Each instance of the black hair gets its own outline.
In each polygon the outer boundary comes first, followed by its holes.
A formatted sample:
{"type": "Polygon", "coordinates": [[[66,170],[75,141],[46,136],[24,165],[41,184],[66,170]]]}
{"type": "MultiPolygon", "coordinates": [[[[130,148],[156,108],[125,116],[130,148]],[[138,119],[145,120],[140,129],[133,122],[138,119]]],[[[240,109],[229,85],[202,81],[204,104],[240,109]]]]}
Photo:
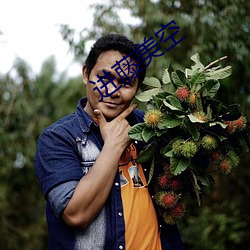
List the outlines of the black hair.
{"type": "Polygon", "coordinates": [[[113,34],[108,34],[101,37],[96,41],[92,47],[86,60],[85,63],[87,75],[89,77],[91,72],[97,61],[101,53],[112,50],[117,51],[118,51],[123,54],[127,55],[131,53],[131,57],[136,60],[139,65],[138,78],[138,82],[140,85],[143,81],[145,77],[146,71],[146,66],[144,62],[141,62],[143,58],[139,59],[138,60],[136,53],[133,51],[136,49],[136,45],[130,40],[126,37],[122,35],[118,34],[115,34],[111,33],[113,34]]]}

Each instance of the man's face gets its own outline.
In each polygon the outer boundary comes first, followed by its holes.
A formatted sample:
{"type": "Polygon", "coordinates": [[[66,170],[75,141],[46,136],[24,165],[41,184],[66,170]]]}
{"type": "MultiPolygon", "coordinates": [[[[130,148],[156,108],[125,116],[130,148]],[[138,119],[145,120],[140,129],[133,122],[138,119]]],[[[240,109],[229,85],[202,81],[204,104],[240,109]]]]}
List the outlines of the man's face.
{"type": "MultiPolygon", "coordinates": [[[[127,74],[131,80],[131,83],[124,86],[121,78],[115,70],[116,66],[112,69],[111,67],[115,65],[116,61],[120,61],[123,55],[119,51],[111,51],[103,52],[99,57],[97,61],[90,74],[89,79],[87,77],[86,70],[85,66],[83,69],[83,75],[84,81],[87,86],[87,98],[88,100],[85,109],[92,117],[95,117],[93,110],[98,109],[102,112],[106,119],[113,119],[116,117],[129,106],[136,93],[138,85],[138,78],[132,79],[133,72],[130,68],[129,76],[127,70],[124,70],[126,74],[127,74]],[[106,73],[111,72],[108,76],[112,79],[114,77],[113,83],[117,86],[115,88],[112,83],[108,83],[105,87],[101,88],[103,85],[102,81],[98,82],[99,78],[97,77],[97,73],[100,77],[104,76],[103,69],[106,73]],[[104,97],[102,102],[102,97],[98,90],[93,90],[93,88],[98,87],[103,95],[107,95],[106,88],[110,94],[121,85],[123,86],[108,97],[104,97]],[[89,81],[92,81],[96,83],[95,85],[89,81]]],[[[128,79],[124,74],[123,78],[126,82],[128,79]]],[[[107,79],[103,79],[104,82],[109,80],[107,79]]]]}

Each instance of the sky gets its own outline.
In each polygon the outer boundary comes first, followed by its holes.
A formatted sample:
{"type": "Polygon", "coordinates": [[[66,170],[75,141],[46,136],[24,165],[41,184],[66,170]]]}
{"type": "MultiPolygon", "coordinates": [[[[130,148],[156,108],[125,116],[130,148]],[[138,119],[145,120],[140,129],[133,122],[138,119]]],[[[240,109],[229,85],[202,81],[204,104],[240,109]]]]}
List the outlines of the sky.
{"type": "Polygon", "coordinates": [[[59,31],[59,24],[67,24],[71,27],[79,31],[86,27],[90,28],[92,24],[92,17],[93,11],[89,7],[89,3],[94,2],[87,0],[72,0],[68,1],[58,0],[2,0],[0,3],[0,31],[3,33],[0,36],[0,74],[4,74],[10,70],[16,57],[23,59],[29,64],[34,73],[39,73],[43,62],[50,56],[54,55],[56,59],[58,73],[66,70],[69,76],[81,75],[81,65],[73,62],[73,53],[69,51],[69,47],[67,42],[63,41],[59,31]]]}

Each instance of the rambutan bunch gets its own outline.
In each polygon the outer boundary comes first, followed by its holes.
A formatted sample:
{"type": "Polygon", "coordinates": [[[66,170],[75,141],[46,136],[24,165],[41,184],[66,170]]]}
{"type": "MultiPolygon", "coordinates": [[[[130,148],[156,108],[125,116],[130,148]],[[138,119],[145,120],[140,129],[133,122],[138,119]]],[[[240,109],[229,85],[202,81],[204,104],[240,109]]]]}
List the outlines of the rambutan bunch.
{"type": "Polygon", "coordinates": [[[183,199],[184,195],[183,194],[183,185],[180,176],[174,176],[171,171],[171,166],[169,163],[163,162],[162,173],[157,179],[155,187],[155,193],[153,197],[154,200],[158,206],[157,208],[163,219],[167,224],[174,224],[185,215],[185,211],[183,199]]]}
{"type": "Polygon", "coordinates": [[[221,58],[205,66],[200,61],[199,55],[195,54],[190,59],[195,63],[189,69],[181,70],[174,70],[172,66],[165,70],[161,80],[151,77],[145,79],[143,89],[136,97],[138,100],[146,103],[146,110],[143,122],[135,125],[129,132],[129,136],[135,140],[142,141],[147,144],[138,157],[138,162],[151,166],[149,177],[149,184],[152,180],[153,196],[162,217],[166,223],[173,224],[184,215],[185,211],[183,200],[184,195],[188,194],[200,205],[202,195],[214,182],[212,173],[219,173],[227,176],[233,169],[239,165],[241,153],[250,151],[250,128],[246,117],[239,109],[239,105],[235,104],[227,106],[215,98],[220,86],[220,79],[224,79],[231,74],[231,67],[212,66],[227,57],[221,58]],[[163,157],[164,163],[160,162],[163,157]]]}
{"type": "Polygon", "coordinates": [[[180,191],[182,187],[182,183],[180,178],[176,176],[174,176],[171,172],[170,174],[166,173],[162,173],[158,178],[157,184],[160,188],[161,189],[167,191],[167,190],[180,191]]]}
{"type": "Polygon", "coordinates": [[[227,125],[226,130],[229,134],[232,134],[237,131],[241,131],[245,129],[246,128],[247,120],[245,116],[243,115],[241,115],[238,119],[230,121],[225,121],[223,122],[227,125]]]}
{"type": "Polygon", "coordinates": [[[230,149],[223,153],[220,151],[212,151],[210,159],[210,168],[213,169],[217,170],[220,173],[224,175],[228,175],[232,170],[234,168],[238,166],[240,162],[240,158],[239,157],[233,149],[230,149]]]}

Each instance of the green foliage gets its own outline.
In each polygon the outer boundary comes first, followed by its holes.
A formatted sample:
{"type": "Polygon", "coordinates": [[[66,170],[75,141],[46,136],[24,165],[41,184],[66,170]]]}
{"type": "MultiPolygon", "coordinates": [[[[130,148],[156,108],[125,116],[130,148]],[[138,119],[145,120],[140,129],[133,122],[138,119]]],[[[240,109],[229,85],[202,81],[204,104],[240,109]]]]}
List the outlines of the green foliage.
{"type": "Polygon", "coordinates": [[[223,201],[221,206],[217,205],[207,205],[198,210],[200,211],[194,211],[198,214],[189,214],[184,221],[180,223],[180,227],[183,233],[183,237],[185,238],[185,246],[187,250],[201,250],[199,249],[208,250],[226,250],[243,249],[247,249],[247,245],[244,246],[244,241],[249,243],[248,234],[247,235],[248,227],[247,222],[243,219],[238,208],[231,202],[227,202],[223,201]],[[189,224],[188,228],[184,228],[189,224]]]}
{"type": "Polygon", "coordinates": [[[78,99],[85,94],[81,78],[66,80],[63,74],[58,76],[57,75],[54,58],[49,58],[43,65],[40,73],[35,77],[32,76],[31,70],[24,61],[17,59],[11,71],[5,75],[0,75],[0,144],[0,174],[1,178],[0,185],[0,221],[1,225],[0,232],[0,241],[1,249],[10,250],[14,250],[25,249],[30,250],[47,248],[47,228],[45,220],[45,202],[39,185],[36,176],[33,163],[36,148],[36,144],[38,137],[43,129],[60,117],[68,113],[74,111],[78,99]]]}

